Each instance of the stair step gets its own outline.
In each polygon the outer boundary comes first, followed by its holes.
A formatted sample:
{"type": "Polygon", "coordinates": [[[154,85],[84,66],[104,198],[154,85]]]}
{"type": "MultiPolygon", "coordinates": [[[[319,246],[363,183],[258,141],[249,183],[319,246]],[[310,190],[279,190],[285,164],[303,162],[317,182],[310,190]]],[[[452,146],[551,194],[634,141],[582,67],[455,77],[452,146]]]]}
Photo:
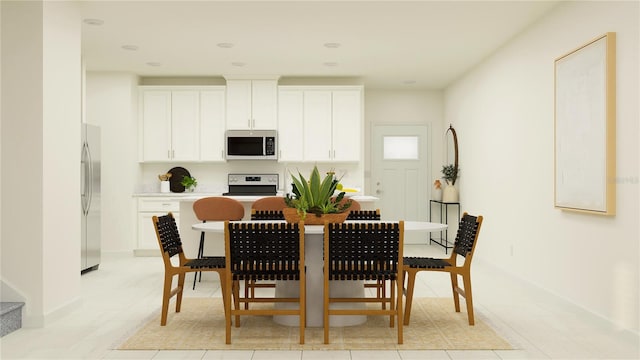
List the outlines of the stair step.
{"type": "Polygon", "coordinates": [[[0,302],[0,338],[22,327],[22,308],[25,304],[22,302],[0,302]]]}

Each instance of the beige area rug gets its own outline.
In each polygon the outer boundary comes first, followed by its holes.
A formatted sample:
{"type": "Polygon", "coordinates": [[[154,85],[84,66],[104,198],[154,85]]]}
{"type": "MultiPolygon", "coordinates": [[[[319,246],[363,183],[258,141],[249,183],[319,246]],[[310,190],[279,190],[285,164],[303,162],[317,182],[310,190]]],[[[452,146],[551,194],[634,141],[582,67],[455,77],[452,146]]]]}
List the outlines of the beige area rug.
{"type": "Polygon", "coordinates": [[[241,318],[241,328],[232,327],[232,344],[225,345],[225,326],[221,298],[184,298],[180,314],[173,312],[176,304],[172,301],[166,327],[160,326],[160,312],[140,328],[119,347],[120,350],[208,350],[219,349],[286,350],[310,350],[314,349],[333,350],[378,349],[421,350],[483,350],[512,349],[511,345],[497,334],[476,315],[475,326],[468,326],[466,312],[455,313],[452,298],[414,298],[410,325],[404,327],[404,345],[397,345],[397,328],[389,328],[389,318],[385,316],[369,316],[364,325],[330,329],[330,345],[323,344],[323,328],[307,328],[305,332],[305,345],[299,345],[299,328],[279,325],[273,322],[270,316],[245,316],[241,318]]]}

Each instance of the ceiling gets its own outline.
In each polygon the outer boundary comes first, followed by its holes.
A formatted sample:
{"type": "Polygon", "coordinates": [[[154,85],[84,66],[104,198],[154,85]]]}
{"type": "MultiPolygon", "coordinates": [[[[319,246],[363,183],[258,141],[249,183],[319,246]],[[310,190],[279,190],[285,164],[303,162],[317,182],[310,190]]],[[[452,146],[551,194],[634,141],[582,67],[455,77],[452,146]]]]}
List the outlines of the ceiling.
{"type": "Polygon", "coordinates": [[[250,76],[280,75],[281,79],[327,77],[349,78],[370,88],[442,89],[537,20],[556,5],[558,1],[227,1],[89,1],[80,3],[83,19],[97,19],[103,21],[101,25],[82,24],[83,57],[88,71],[123,71],[149,77],[221,77],[225,75],[250,76]],[[137,50],[127,50],[122,46],[134,46],[137,50]]]}

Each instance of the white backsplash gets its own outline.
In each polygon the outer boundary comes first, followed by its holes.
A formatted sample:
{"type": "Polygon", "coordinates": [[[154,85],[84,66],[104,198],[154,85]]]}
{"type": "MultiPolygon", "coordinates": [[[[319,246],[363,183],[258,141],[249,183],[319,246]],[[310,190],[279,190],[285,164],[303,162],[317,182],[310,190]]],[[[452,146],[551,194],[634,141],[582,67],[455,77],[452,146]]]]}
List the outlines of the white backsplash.
{"type": "MultiPolygon", "coordinates": [[[[299,171],[307,179],[315,164],[311,163],[285,164],[272,161],[248,161],[231,161],[224,163],[213,163],[151,164],[144,163],[140,164],[141,170],[141,178],[136,188],[136,193],[153,193],[160,192],[160,182],[157,175],[166,173],[173,167],[182,167],[188,170],[192,177],[196,178],[198,182],[195,192],[223,193],[228,191],[228,173],[235,173],[268,174],[275,173],[279,175],[279,184],[278,191],[288,194],[291,190],[291,174],[297,176],[299,171]]],[[[346,187],[360,188],[364,190],[364,170],[362,164],[316,164],[322,175],[328,171],[335,171],[337,177],[341,179],[341,183],[346,187]]]]}

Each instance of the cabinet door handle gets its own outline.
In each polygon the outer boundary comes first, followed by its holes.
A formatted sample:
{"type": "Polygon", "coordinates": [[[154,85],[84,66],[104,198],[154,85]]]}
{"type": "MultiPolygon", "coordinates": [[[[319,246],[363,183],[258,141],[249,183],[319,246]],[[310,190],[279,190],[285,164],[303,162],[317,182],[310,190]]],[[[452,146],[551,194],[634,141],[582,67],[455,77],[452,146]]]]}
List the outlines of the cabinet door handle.
{"type": "Polygon", "coordinates": [[[167,158],[170,159],[171,159],[171,150],[167,150],[167,158]]]}
{"type": "Polygon", "coordinates": [[[248,119],[248,127],[251,128],[251,119],[248,119]]]}

